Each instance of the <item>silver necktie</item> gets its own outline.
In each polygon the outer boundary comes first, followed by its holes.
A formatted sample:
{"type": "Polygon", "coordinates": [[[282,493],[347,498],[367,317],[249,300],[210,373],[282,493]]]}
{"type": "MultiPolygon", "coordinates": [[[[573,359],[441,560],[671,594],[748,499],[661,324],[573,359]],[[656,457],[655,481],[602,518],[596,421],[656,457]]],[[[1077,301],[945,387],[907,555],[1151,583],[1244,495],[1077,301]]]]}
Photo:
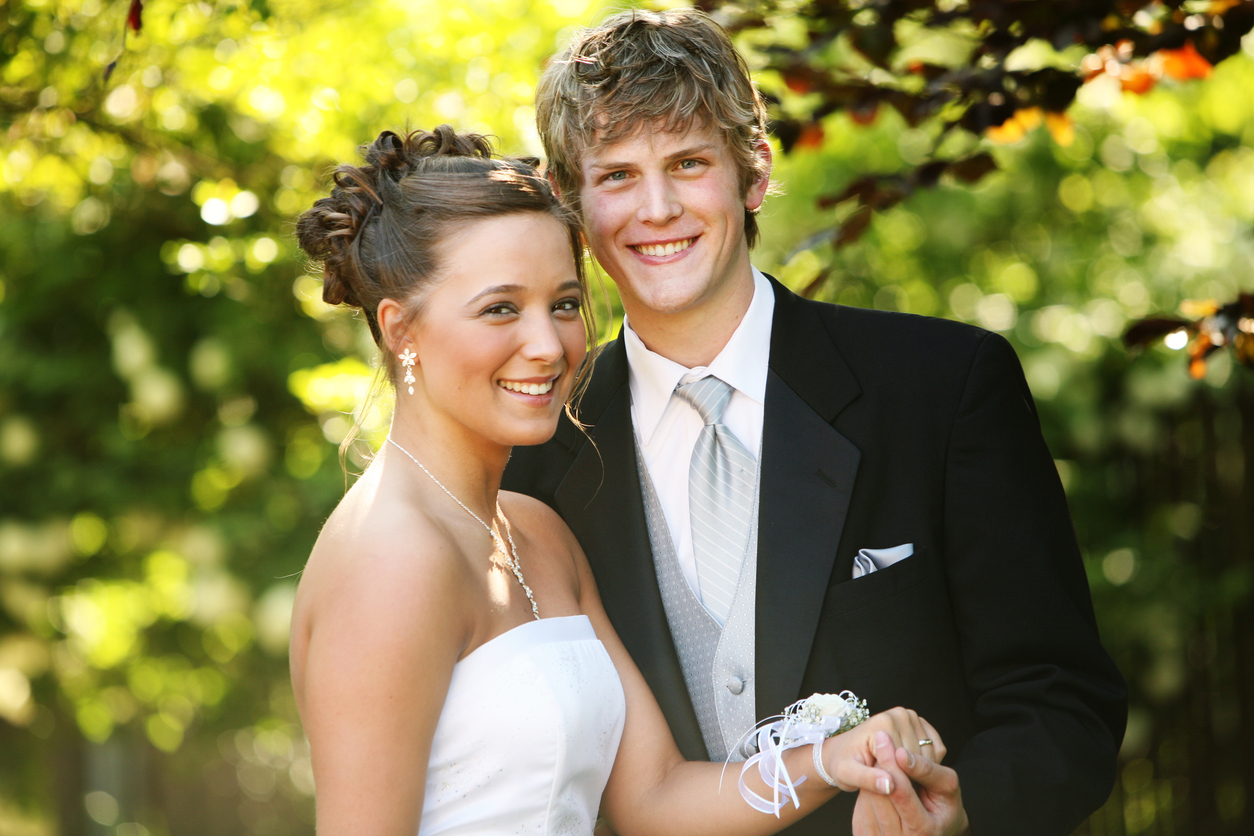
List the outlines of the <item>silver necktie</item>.
{"type": "Polygon", "coordinates": [[[730,613],[752,523],[756,469],[755,458],[721,420],[734,389],[728,384],[712,375],[678,387],[674,393],[696,409],[705,424],[698,437],[691,458],[689,480],[690,521],[702,604],[722,625],[730,613]]]}

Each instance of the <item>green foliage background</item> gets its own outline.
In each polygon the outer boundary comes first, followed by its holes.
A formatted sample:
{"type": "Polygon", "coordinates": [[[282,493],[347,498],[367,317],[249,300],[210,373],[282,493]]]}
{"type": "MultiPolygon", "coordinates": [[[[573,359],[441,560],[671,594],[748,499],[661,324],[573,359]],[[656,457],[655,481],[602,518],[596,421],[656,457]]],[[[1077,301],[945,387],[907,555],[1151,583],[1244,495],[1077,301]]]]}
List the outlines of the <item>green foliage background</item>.
{"type": "MultiPolygon", "coordinates": [[[[312,832],[312,776],[287,681],[286,627],[295,580],[321,523],[345,488],[336,450],[369,386],[374,351],[362,324],[327,308],[293,248],[292,221],[323,187],[327,170],[384,127],[446,123],[494,134],[506,152],[540,154],[530,103],[536,72],[570,30],[599,16],[591,0],[531,4],[520,0],[147,3],[142,33],[120,44],[126,2],[4,0],[0,47],[0,671],[0,834],[283,834],[312,832]],[[102,69],[121,55],[107,85],[102,69]]],[[[1130,97],[1100,80],[1084,87],[1073,110],[1075,141],[1059,146],[1043,129],[993,151],[1002,169],[973,188],[943,184],[878,217],[863,240],[842,250],[792,248],[836,217],[813,203],[858,175],[915,164],[931,141],[927,125],[910,130],[887,110],[870,127],[828,116],[822,146],[776,158],[780,194],[768,200],[756,263],[797,288],[831,268],[820,295],[844,303],[964,319],[1007,334],[1019,351],[1070,498],[1106,642],[1130,681],[1133,705],[1121,779],[1112,800],[1086,827],[1092,833],[1248,833],[1254,820],[1254,533],[1254,375],[1217,354],[1204,381],[1189,380],[1182,355],[1162,348],[1129,358],[1117,340],[1128,320],[1194,300],[1254,291],[1254,43],[1205,80],[1130,97]]]]}

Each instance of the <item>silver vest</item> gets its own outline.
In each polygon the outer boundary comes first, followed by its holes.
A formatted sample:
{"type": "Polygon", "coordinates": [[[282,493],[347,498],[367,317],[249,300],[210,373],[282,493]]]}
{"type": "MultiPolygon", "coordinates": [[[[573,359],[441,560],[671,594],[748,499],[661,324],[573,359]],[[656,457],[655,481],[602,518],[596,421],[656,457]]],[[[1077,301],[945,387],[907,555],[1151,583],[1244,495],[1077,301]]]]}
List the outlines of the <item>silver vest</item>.
{"type": "Polygon", "coordinates": [[[655,568],[670,631],[708,753],[712,761],[743,760],[745,756],[735,748],[739,739],[756,723],[754,662],[755,644],[755,610],[760,464],[756,480],[752,526],[729,618],[722,628],[699,601],[686,580],[675,552],[674,541],[646,466],[637,445],[638,469],[655,568]]]}

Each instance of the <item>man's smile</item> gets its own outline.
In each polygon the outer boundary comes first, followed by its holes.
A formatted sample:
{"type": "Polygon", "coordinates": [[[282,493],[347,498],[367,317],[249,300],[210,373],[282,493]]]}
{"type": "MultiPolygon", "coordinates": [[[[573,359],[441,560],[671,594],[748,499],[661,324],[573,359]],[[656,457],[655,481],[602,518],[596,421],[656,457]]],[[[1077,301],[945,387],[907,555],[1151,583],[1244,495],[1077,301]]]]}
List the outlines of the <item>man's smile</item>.
{"type": "Polygon", "coordinates": [[[676,241],[660,244],[642,244],[630,245],[631,249],[643,255],[653,257],[667,257],[688,249],[696,242],[696,236],[676,241]]]}

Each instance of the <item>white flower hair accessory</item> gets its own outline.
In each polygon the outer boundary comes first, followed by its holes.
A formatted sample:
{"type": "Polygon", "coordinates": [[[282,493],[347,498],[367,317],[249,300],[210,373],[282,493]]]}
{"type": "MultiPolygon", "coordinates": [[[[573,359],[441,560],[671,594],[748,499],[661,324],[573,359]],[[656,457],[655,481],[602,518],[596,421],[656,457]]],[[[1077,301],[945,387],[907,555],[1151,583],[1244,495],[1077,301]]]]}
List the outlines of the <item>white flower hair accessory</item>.
{"type": "MultiPolygon", "coordinates": [[[[747,802],[755,809],[778,816],[790,799],[798,809],[801,805],[794,789],[807,779],[803,774],[794,782],[781,758],[786,750],[809,744],[821,744],[823,740],[849,730],[867,720],[870,716],[865,700],[860,700],[847,689],[839,694],[814,694],[787,707],[782,714],[767,718],[746,733],[732,750],[738,749],[747,738],[756,742],[757,752],[744,762],[739,781],[739,790],[747,802]],[[744,777],[754,765],[758,768],[761,778],[773,792],[773,799],[764,798],[748,787],[744,777]]],[[[822,767],[816,756],[816,766],[822,767]]]]}

